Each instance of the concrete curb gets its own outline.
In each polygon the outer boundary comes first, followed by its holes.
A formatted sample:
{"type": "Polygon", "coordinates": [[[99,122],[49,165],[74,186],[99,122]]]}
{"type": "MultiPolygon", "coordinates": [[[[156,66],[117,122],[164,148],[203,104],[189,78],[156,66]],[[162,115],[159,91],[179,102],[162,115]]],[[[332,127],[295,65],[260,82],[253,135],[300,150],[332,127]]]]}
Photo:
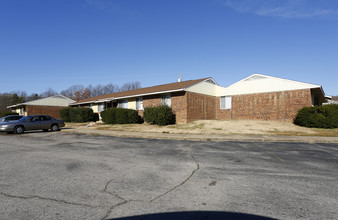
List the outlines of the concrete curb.
{"type": "Polygon", "coordinates": [[[338,143],[338,137],[330,137],[308,136],[278,136],[256,135],[224,135],[202,134],[184,134],[162,133],[140,132],[112,131],[98,130],[87,128],[77,128],[73,129],[63,129],[62,132],[69,133],[89,134],[94,135],[110,136],[119,137],[141,138],[158,139],[179,140],[202,141],[230,141],[253,142],[283,142],[306,143],[338,143]]]}

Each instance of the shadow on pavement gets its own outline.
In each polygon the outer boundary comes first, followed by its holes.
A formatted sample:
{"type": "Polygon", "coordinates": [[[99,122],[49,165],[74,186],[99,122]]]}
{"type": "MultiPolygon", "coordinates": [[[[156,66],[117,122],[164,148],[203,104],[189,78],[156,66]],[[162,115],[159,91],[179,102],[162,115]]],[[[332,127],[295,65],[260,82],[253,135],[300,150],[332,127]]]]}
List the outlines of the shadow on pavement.
{"type": "Polygon", "coordinates": [[[175,212],[165,213],[149,214],[129,217],[113,218],[109,220],[245,220],[271,220],[275,218],[272,218],[250,214],[230,212],[208,211],[189,211],[185,212],[175,212]]]}

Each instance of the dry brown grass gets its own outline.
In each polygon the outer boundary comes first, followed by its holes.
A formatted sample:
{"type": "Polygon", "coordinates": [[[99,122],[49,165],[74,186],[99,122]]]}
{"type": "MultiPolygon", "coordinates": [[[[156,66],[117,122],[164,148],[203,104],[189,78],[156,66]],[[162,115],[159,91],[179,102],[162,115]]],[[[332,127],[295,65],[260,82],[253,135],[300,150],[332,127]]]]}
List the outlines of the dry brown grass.
{"type": "MultiPolygon", "coordinates": [[[[221,120],[200,120],[185,124],[179,124],[164,126],[151,125],[146,123],[141,124],[108,125],[98,122],[88,128],[98,130],[118,131],[139,132],[139,131],[146,132],[164,133],[201,134],[220,134],[229,135],[233,134],[250,135],[265,135],[288,136],[315,136],[338,137],[338,129],[321,129],[300,127],[290,122],[269,121],[247,120],[235,120],[231,121],[221,120]]],[[[80,127],[84,128],[90,123],[67,123],[65,127],[80,127]]]]}

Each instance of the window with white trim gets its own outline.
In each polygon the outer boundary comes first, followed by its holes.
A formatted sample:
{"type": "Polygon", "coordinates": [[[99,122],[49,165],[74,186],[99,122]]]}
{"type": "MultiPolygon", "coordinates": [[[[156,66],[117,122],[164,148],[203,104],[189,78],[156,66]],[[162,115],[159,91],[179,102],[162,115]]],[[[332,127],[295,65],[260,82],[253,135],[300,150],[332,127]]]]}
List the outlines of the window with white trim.
{"type": "Polygon", "coordinates": [[[231,109],[232,103],[232,97],[230,96],[223,96],[221,97],[220,98],[220,109],[231,109]]]}
{"type": "Polygon", "coordinates": [[[139,97],[137,98],[136,99],[136,110],[143,110],[143,97],[139,97]]]}
{"type": "Polygon", "coordinates": [[[119,100],[118,107],[119,108],[123,108],[128,109],[128,100],[126,99],[122,99],[124,100],[119,100]]]}
{"type": "Polygon", "coordinates": [[[162,95],[161,98],[161,103],[162,105],[166,105],[170,107],[171,107],[171,95],[170,94],[168,95],[162,95]]]}
{"type": "Polygon", "coordinates": [[[104,111],[105,109],[105,103],[98,103],[98,112],[104,111]]]}

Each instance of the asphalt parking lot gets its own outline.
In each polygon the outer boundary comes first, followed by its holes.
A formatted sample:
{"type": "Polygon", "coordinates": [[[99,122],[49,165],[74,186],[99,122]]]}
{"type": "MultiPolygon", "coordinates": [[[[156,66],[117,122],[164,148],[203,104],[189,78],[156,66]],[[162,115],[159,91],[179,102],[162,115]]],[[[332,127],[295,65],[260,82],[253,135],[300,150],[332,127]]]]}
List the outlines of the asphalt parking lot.
{"type": "Polygon", "coordinates": [[[160,219],[259,219],[263,218],[292,219],[336,219],[338,215],[338,144],[271,143],[263,142],[203,142],[122,138],[73,134],[66,134],[62,132],[32,132],[21,135],[0,134],[0,219],[160,219]]]}

